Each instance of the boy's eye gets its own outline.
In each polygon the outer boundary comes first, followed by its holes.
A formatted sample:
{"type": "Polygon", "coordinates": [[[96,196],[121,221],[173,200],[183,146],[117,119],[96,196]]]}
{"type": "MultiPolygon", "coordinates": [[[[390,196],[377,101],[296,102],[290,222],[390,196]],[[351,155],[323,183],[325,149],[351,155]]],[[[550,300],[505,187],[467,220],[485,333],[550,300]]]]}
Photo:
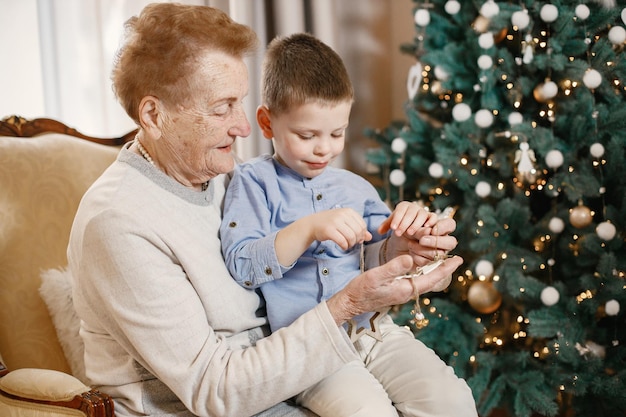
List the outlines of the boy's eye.
{"type": "Polygon", "coordinates": [[[309,140],[313,138],[314,136],[315,135],[303,134],[298,134],[298,137],[301,139],[305,140],[309,140]]]}

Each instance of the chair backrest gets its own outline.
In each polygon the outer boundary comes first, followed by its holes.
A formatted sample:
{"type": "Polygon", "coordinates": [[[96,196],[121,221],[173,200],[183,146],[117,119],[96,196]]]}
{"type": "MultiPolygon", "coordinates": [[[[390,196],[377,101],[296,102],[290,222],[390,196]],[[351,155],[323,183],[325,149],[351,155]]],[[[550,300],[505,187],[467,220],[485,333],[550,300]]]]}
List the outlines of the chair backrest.
{"type": "Polygon", "coordinates": [[[114,161],[121,145],[134,137],[134,131],[119,138],[96,138],[87,136],[59,122],[49,119],[28,120],[14,116],[0,120],[0,354],[10,370],[28,367],[51,369],[70,372],[47,309],[39,294],[42,271],[53,268],[62,268],[67,265],[66,250],[72,221],[81,197],[94,180],[114,161]]]}

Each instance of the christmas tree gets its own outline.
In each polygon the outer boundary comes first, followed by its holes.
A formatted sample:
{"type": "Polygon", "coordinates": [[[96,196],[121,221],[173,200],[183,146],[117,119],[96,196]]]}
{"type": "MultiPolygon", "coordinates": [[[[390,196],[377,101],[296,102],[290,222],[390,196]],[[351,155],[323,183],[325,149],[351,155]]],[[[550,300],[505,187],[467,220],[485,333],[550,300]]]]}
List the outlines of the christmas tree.
{"type": "Polygon", "coordinates": [[[365,133],[381,145],[367,154],[368,161],[379,168],[382,194],[391,205],[400,200],[414,200],[443,215],[452,211],[457,224],[458,253],[466,260],[445,292],[422,295],[417,308],[410,304],[396,308],[396,321],[411,326],[416,335],[448,362],[472,387],[480,415],[610,417],[626,416],[626,119],[625,2],[612,0],[494,1],[414,0],[415,38],[401,49],[417,58],[407,80],[406,119],[365,133]]]}

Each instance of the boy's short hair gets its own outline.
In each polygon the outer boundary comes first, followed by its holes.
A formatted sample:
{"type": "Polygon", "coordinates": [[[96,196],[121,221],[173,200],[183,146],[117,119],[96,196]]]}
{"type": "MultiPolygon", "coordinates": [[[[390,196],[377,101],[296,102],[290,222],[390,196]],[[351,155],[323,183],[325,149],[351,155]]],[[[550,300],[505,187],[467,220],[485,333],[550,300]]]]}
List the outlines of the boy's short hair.
{"type": "Polygon", "coordinates": [[[319,102],[325,104],[335,104],[342,101],[352,101],[354,97],[353,87],[343,62],[339,55],[331,48],[315,37],[307,33],[299,33],[286,37],[277,37],[270,42],[263,64],[261,87],[262,101],[275,115],[289,110],[293,106],[297,106],[311,102],[319,102]]]}

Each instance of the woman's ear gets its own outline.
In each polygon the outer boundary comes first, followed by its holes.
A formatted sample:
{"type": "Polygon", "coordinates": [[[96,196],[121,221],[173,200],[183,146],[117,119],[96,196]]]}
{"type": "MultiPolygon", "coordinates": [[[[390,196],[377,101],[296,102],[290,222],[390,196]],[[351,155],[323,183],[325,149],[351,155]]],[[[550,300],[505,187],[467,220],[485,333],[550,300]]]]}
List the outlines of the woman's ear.
{"type": "Polygon", "coordinates": [[[139,120],[141,128],[149,135],[155,138],[159,138],[161,135],[161,127],[159,121],[159,99],[153,96],[144,96],[139,105],[139,120]]]}
{"type": "Polygon", "coordinates": [[[273,137],[272,126],[271,128],[270,110],[264,105],[262,105],[257,108],[256,115],[256,119],[259,126],[262,132],[264,137],[271,140],[273,137]]]}

